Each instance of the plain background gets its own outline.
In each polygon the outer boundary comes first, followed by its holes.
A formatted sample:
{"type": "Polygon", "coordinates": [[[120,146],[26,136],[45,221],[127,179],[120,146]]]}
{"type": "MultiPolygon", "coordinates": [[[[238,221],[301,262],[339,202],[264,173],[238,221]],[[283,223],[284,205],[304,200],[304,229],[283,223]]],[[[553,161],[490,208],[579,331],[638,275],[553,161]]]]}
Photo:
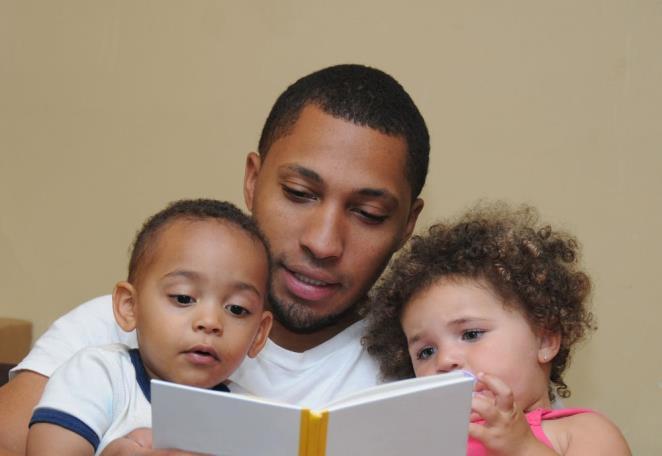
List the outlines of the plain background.
{"type": "Polygon", "coordinates": [[[242,182],[245,154],[256,147],[260,129],[276,96],[298,77],[330,64],[354,62],[372,65],[391,73],[407,88],[425,117],[432,135],[431,167],[424,195],[427,202],[418,229],[484,198],[533,203],[544,218],[577,234],[584,247],[583,263],[595,279],[593,306],[600,330],[578,352],[567,378],[574,394],[567,404],[593,407],[606,413],[622,428],[636,455],[662,454],[662,356],[658,330],[662,317],[662,240],[662,1],[555,0],[371,1],[96,1],[0,1],[0,316],[31,319],[39,336],[56,317],[89,298],[110,292],[115,282],[125,276],[129,245],[142,220],[175,198],[207,196],[230,200],[243,207],[242,182]]]}

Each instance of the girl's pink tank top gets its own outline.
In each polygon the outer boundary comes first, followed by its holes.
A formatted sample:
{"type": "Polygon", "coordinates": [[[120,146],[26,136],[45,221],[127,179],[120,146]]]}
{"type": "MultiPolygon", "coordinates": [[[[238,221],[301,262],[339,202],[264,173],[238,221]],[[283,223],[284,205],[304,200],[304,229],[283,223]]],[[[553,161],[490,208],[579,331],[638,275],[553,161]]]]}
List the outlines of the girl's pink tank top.
{"type": "MultiPolygon", "coordinates": [[[[575,415],[583,413],[592,413],[593,411],[589,409],[573,408],[567,408],[565,409],[552,410],[544,409],[537,409],[527,413],[526,416],[527,421],[535,437],[547,446],[552,448],[552,444],[543,431],[542,426],[542,421],[556,419],[575,415]]],[[[488,456],[487,450],[481,442],[469,437],[467,452],[467,456],[488,456]]],[[[482,424],[485,420],[480,420],[476,422],[482,424]]]]}

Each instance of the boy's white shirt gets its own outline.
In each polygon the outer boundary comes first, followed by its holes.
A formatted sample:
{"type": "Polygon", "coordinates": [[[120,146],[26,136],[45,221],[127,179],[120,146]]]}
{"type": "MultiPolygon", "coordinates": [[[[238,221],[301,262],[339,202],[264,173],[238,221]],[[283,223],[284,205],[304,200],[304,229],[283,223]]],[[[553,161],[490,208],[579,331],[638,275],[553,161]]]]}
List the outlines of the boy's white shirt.
{"type": "MultiPolygon", "coordinates": [[[[288,351],[269,340],[260,354],[254,359],[246,359],[227,383],[232,392],[243,393],[316,409],[345,395],[380,383],[378,364],[366,351],[360,342],[366,323],[359,321],[324,343],[302,353],[288,351]]],[[[126,333],[116,324],[112,310],[112,300],[110,294],[89,301],[77,307],[54,322],[51,326],[36,342],[28,356],[12,371],[11,376],[20,370],[30,370],[50,377],[55,369],[84,347],[121,343],[133,348],[138,347],[135,332],[126,333]]]]}
{"type": "MultiPolygon", "coordinates": [[[[57,369],[49,380],[40,401],[35,409],[49,410],[48,422],[66,427],[72,423],[71,416],[88,426],[99,441],[95,454],[100,454],[109,443],[140,427],[151,427],[151,406],[137,380],[137,375],[126,345],[114,344],[102,346],[84,348],[57,369]]],[[[82,436],[79,425],[75,432],[82,436]]]]}

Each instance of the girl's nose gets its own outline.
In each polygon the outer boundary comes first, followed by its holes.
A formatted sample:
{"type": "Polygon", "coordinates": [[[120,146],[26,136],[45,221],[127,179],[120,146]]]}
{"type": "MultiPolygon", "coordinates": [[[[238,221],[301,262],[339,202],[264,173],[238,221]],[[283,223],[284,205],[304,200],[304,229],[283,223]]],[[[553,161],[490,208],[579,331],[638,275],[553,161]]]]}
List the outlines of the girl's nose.
{"type": "Polygon", "coordinates": [[[437,358],[437,373],[445,373],[460,369],[462,369],[464,365],[462,358],[457,351],[449,350],[439,350],[437,358]]]}

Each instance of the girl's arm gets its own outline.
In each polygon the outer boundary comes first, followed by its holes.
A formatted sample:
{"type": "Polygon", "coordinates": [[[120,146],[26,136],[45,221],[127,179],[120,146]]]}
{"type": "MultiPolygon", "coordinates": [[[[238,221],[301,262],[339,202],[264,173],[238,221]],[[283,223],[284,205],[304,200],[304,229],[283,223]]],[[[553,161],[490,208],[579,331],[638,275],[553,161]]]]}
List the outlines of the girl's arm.
{"type": "Polygon", "coordinates": [[[489,394],[475,393],[472,403],[472,411],[483,419],[486,423],[469,423],[469,436],[481,442],[489,450],[489,455],[518,456],[522,455],[535,456],[557,456],[558,454],[538,440],[533,434],[522,410],[515,404],[513,394],[509,386],[495,376],[481,373],[477,375],[480,385],[486,387],[489,394]]]}
{"type": "Polygon", "coordinates": [[[28,433],[27,448],[26,456],[38,456],[42,455],[46,456],[55,455],[86,456],[92,456],[94,453],[94,448],[88,441],[79,435],[65,428],[49,423],[35,423],[31,427],[28,433]]]}
{"type": "Polygon", "coordinates": [[[567,450],[564,454],[567,456],[582,456],[589,455],[612,456],[630,456],[631,452],[628,445],[619,429],[607,418],[597,413],[585,413],[569,417],[563,419],[563,425],[567,430],[569,438],[568,439],[567,450]]]}

